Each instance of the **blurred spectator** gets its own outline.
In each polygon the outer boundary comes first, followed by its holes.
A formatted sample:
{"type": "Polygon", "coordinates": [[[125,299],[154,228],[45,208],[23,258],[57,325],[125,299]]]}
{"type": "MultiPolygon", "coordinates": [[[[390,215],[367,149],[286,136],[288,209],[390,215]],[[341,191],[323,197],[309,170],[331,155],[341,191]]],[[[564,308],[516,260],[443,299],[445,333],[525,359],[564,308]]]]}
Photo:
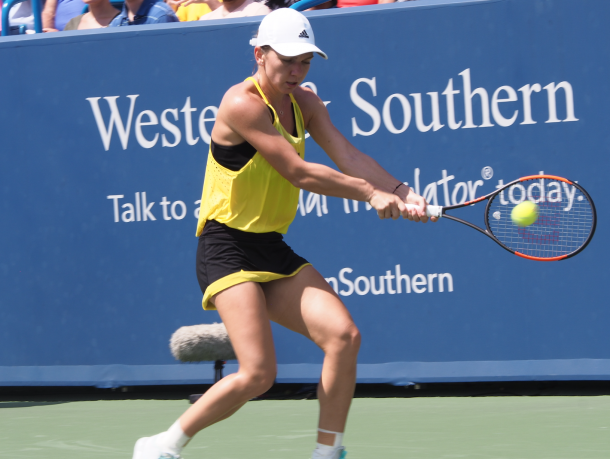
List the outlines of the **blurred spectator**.
{"type": "Polygon", "coordinates": [[[192,4],[185,7],[185,6],[180,5],[176,13],[176,14],[181,22],[191,21],[195,21],[199,20],[202,16],[211,12],[212,10],[209,5],[205,3],[199,4],[192,4]]]}
{"type": "Polygon", "coordinates": [[[279,8],[287,8],[298,1],[300,0],[259,0],[267,6],[273,11],[279,8]]]}
{"type": "MultiPolygon", "coordinates": [[[[287,8],[296,3],[300,0],[257,0],[262,2],[266,5],[273,11],[279,8],[287,8]]],[[[329,1],[313,7],[307,9],[306,11],[334,8],[337,4],[337,0],[329,0],[329,1]]]]}
{"type": "Polygon", "coordinates": [[[326,2],[308,9],[305,11],[319,10],[333,8],[337,7],[337,0],[330,0],[326,2]]]}
{"type": "Polygon", "coordinates": [[[216,9],[210,13],[203,16],[200,20],[207,20],[239,17],[256,16],[265,15],[271,12],[271,9],[263,3],[252,0],[224,0],[222,4],[216,9]]]}
{"type": "Polygon", "coordinates": [[[46,32],[53,32],[63,30],[69,20],[81,14],[85,4],[82,0],[46,0],[42,13],[43,31],[46,32]]]}
{"type": "MultiPolygon", "coordinates": [[[[34,30],[34,19],[31,4],[31,0],[27,0],[12,7],[9,13],[9,26],[16,26],[25,25],[28,30],[34,30]]],[[[0,2],[0,6],[3,4],[0,2]]]]}
{"type": "Polygon", "coordinates": [[[110,23],[121,11],[112,6],[109,0],[84,0],[85,3],[89,5],[89,11],[73,18],[66,24],[64,31],[73,30],[82,30],[108,27],[110,23]]]}
{"type": "Polygon", "coordinates": [[[192,21],[199,20],[203,15],[207,14],[216,9],[221,5],[221,2],[217,0],[205,0],[205,2],[197,3],[192,1],[178,0],[166,0],[167,4],[170,5],[175,12],[181,22],[192,21]]]}
{"type": "Polygon", "coordinates": [[[122,10],[119,15],[114,18],[109,25],[109,27],[154,24],[176,22],[180,21],[170,6],[169,6],[161,0],[126,0],[122,10]]]}
{"type": "Polygon", "coordinates": [[[351,7],[369,5],[388,3],[393,3],[397,0],[337,0],[337,7],[342,8],[347,7],[351,7]]]}

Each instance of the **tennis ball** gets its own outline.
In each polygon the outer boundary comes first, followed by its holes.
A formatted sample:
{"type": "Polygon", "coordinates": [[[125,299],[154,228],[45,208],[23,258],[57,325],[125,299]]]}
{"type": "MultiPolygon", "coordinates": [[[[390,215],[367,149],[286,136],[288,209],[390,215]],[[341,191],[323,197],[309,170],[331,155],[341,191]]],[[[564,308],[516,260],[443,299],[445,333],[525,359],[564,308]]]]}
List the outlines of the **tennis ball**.
{"type": "Polygon", "coordinates": [[[524,201],[513,208],[511,215],[512,220],[517,226],[524,227],[528,226],[532,224],[537,220],[538,216],[538,207],[536,203],[529,201],[524,201]]]}

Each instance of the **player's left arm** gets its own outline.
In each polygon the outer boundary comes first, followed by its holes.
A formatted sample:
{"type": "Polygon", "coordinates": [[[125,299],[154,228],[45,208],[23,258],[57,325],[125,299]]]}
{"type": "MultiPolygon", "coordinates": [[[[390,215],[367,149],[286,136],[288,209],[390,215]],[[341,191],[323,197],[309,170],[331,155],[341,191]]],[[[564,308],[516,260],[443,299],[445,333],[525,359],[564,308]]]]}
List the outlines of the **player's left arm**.
{"type": "Polygon", "coordinates": [[[404,202],[419,206],[420,211],[414,210],[422,221],[427,221],[425,210],[427,203],[423,198],[406,185],[397,186],[402,182],[393,176],[387,171],[374,159],[360,151],[349,142],[333,124],[325,105],[317,95],[308,89],[302,88],[302,91],[295,91],[295,97],[302,111],[306,129],[314,140],[327,154],[342,172],[348,175],[366,180],[373,185],[387,192],[397,194],[404,202]]]}

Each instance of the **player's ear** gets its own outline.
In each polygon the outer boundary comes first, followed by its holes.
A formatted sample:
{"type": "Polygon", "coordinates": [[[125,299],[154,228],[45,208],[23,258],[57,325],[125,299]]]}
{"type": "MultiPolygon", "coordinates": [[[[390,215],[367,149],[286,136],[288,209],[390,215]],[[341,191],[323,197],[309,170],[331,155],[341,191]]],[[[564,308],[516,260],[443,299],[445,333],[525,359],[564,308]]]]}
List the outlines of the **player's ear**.
{"type": "Polygon", "coordinates": [[[264,65],[264,53],[262,48],[258,46],[256,46],[254,50],[255,58],[257,64],[260,65],[264,65]]]}

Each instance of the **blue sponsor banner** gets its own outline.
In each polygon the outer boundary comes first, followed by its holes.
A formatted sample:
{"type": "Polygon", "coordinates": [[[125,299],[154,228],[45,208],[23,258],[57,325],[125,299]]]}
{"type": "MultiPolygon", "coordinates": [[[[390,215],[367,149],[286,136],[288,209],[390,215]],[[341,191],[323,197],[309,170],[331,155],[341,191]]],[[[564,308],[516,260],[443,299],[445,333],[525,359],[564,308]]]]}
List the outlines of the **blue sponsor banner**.
{"type": "MultiPolygon", "coordinates": [[[[423,0],[407,3],[308,13],[319,45],[329,56],[328,62],[316,57],[305,83],[325,101],[335,126],[353,143],[436,205],[450,205],[481,196],[520,176],[543,172],[576,180],[588,190],[598,207],[598,235],[580,256],[558,263],[538,263],[517,258],[475,231],[450,221],[424,225],[402,221],[380,221],[367,204],[303,192],[296,218],[286,238],[295,250],[314,264],[345,302],[363,334],[359,381],[404,384],[411,382],[556,379],[610,379],[610,351],[606,337],[610,314],[605,298],[608,200],[604,186],[610,147],[606,110],[610,102],[608,28],[609,3],[604,0],[521,0],[455,1],[423,0]]],[[[169,353],[168,339],[179,326],[220,321],[216,312],[201,311],[201,295],[195,275],[196,220],[211,130],[224,91],[253,73],[254,61],[248,42],[257,29],[258,18],[3,38],[0,42],[0,62],[4,64],[0,98],[1,183],[0,258],[0,385],[96,385],[175,384],[211,380],[212,370],[206,365],[178,365],[169,353]]],[[[323,353],[304,338],[274,326],[280,382],[316,381],[323,353]]],[[[332,165],[321,149],[309,138],[306,159],[332,165]]],[[[473,205],[460,214],[482,226],[483,208],[473,205]]],[[[574,191],[548,180],[539,187],[569,196],[574,191]]],[[[524,190],[515,189],[501,197],[505,202],[522,200],[524,190]]]]}

